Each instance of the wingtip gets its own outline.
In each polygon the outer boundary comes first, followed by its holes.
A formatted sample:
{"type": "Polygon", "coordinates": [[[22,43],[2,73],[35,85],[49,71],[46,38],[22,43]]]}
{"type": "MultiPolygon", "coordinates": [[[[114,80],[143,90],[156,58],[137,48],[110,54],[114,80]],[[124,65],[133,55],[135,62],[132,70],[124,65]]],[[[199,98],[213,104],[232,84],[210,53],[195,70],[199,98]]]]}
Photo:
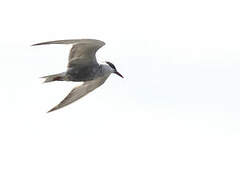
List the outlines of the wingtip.
{"type": "Polygon", "coordinates": [[[50,110],[45,113],[49,113],[53,111],[51,110],[50,110]]]}
{"type": "Polygon", "coordinates": [[[58,108],[55,107],[46,112],[49,113],[56,110],[58,108]]]}
{"type": "Polygon", "coordinates": [[[43,45],[43,43],[37,43],[35,44],[30,45],[33,46],[43,45]]]}
{"type": "Polygon", "coordinates": [[[50,110],[46,112],[47,114],[53,111],[54,110],[50,110]]]}

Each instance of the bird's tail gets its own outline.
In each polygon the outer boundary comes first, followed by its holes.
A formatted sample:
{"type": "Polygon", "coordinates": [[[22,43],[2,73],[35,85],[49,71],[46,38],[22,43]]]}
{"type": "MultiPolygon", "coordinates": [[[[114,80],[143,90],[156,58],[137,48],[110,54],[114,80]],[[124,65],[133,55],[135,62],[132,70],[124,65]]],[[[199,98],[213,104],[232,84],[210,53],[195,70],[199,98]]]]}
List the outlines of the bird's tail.
{"type": "Polygon", "coordinates": [[[55,74],[41,77],[41,78],[45,78],[44,84],[45,83],[55,81],[64,81],[65,79],[65,73],[58,73],[60,74],[55,74]]]}

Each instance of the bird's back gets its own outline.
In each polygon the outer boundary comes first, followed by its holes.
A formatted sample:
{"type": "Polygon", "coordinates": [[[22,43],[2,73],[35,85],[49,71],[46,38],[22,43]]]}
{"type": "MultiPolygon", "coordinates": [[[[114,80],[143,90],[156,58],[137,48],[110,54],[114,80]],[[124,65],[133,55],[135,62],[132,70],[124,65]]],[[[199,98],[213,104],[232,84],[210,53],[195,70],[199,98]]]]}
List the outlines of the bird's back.
{"type": "Polygon", "coordinates": [[[81,66],[83,65],[74,65],[76,66],[69,67],[67,71],[66,75],[70,81],[89,81],[94,79],[98,77],[101,73],[101,66],[97,65],[81,66]]]}

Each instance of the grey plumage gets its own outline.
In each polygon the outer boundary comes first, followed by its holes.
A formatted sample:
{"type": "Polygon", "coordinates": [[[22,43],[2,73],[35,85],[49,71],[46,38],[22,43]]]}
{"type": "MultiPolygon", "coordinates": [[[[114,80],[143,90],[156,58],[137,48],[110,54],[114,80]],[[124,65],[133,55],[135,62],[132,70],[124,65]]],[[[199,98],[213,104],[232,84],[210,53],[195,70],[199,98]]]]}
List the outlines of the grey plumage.
{"type": "Polygon", "coordinates": [[[74,88],[60,103],[47,112],[51,112],[55,110],[59,109],[76,101],[103,84],[112,72],[122,77],[123,77],[116,69],[114,65],[110,62],[106,62],[106,64],[98,64],[96,57],[96,53],[98,49],[105,45],[105,43],[99,40],[91,39],[71,39],[69,40],[63,40],[51,41],[34,44],[33,46],[41,45],[56,44],[73,44],[72,48],[71,48],[68,60],[69,60],[68,65],[67,71],[62,73],[46,76],[44,76],[45,82],[60,81],[74,81],[85,82],[79,86],[74,88]]]}

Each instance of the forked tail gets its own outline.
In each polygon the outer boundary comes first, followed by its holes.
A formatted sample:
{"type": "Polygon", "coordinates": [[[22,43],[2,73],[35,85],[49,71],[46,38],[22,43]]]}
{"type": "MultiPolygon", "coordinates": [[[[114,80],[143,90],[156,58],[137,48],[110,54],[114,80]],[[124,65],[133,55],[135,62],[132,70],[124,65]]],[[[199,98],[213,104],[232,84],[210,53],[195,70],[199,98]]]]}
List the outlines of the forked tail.
{"type": "Polygon", "coordinates": [[[41,78],[45,78],[44,84],[45,83],[55,81],[64,81],[65,79],[65,73],[60,73],[58,74],[50,75],[41,77],[41,78]]]}

